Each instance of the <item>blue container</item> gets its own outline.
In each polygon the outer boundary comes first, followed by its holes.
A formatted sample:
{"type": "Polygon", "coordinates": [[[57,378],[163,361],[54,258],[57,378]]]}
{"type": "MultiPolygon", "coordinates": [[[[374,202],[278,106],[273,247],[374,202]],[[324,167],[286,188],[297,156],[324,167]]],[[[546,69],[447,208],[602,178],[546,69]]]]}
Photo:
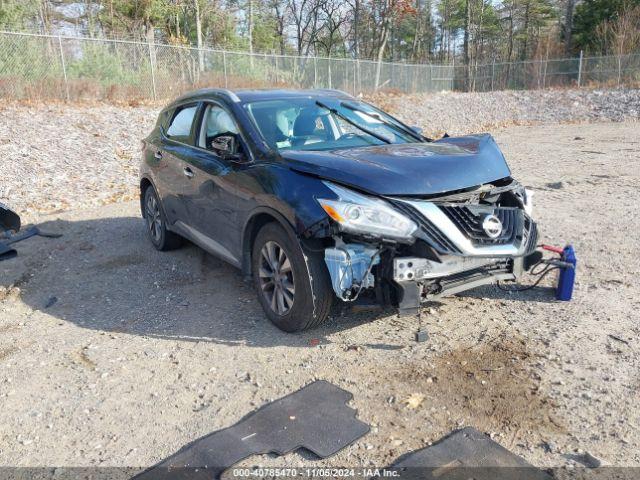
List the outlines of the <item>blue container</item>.
{"type": "Polygon", "coordinates": [[[556,291],[556,299],[563,301],[571,301],[575,278],[576,261],[577,262],[574,249],[571,245],[567,245],[563,250],[562,261],[572,264],[574,268],[564,267],[560,269],[556,291]]]}

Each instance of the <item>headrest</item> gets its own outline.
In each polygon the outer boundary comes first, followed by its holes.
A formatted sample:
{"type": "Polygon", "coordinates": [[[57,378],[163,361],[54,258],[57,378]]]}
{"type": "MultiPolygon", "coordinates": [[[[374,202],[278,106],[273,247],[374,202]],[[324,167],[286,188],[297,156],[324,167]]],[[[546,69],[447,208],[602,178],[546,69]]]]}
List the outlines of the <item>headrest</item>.
{"type": "Polygon", "coordinates": [[[317,109],[305,109],[300,112],[295,121],[293,127],[293,137],[304,136],[308,136],[313,135],[316,129],[316,122],[318,118],[318,113],[317,109]]]}

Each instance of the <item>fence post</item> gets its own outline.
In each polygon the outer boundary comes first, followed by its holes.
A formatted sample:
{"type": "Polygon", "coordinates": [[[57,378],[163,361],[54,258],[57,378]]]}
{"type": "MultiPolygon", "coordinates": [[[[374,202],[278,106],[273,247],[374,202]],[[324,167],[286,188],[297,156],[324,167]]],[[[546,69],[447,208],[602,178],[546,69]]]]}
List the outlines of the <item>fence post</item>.
{"type": "Polygon", "coordinates": [[[155,75],[155,68],[153,58],[152,49],[151,51],[152,46],[151,43],[148,43],[148,50],[150,65],[152,81],[153,99],[154,101],[157,100],[156,82],[155,75]]]}
{"type": "Polygon", "coordinates": [[[274,56],[275,64],[275,82],[277,86],[279,78],[278,71],[279,73],[278,61],[278,57],[275,53],[271,54],[274,56]]]}
{"type": "Polygon", "coordinates": [[[494,85],[495,67],[495,57],[492,62],[492,66],[491,83],[491,90],[493,93],[494,89],[494,85]]]}
{"type": "Polygon", "coordinates": [[[621,83],[621,57],[619,54],[617,58],[618,64],[618,83],[617,81],[618,87],[619,87],[621,83]]]}
{"type": "Polygon", "coordinates": [[[317,58],[318,57],[314,56],[314,88],[317,88],[317,58]]]}
{"type": "Polygon", "coordinates": [[[357,64],[356,60],[352,60],[353,72],[353,91],[352,93],[355,97],[357,94],[357,64]]]}
{"type": "Polygon", "coordinates": [[[228,88],[228,83],[227,68],[226,55],[226,51],[223,50],[222,55],[223,53],[223,68],[224,76],[225,88],[228,88]]]}
{"type": "Polygon", "coordinates": [[[58,44],[60,52],[60,57],[63,74],[65,88],[66,96],[66,101],[69,102],[70,100],[70,95],[67,75],[66,68],[65,60],[62,46],[61,37],[62,36],[58,35],[58,44]]]}
{"type": "Polygon", "coordinates": [[[429,80],[428,87],[425,86],[425,89],[421,91],[424,91],[429,92],[437,90],[436,89],[434,80],[433,75],[433,66],[430,58],[429,63],[429,80]]]}
{"type": "Polygon", "coordinates": [[[580,51],[579,62],[578,82],[578,87],[581,87],[582,80],[582,76],[583,58],[583,52],[582,50],[580,51]]]}

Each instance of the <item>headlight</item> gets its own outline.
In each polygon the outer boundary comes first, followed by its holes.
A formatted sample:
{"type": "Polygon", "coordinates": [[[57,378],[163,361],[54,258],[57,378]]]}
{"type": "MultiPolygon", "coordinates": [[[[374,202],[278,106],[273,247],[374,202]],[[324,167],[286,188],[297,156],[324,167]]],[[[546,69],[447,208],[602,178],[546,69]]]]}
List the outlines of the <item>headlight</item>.
{"type": "Polygon", "coordinates": [[[340,225],[342,230],[348,232],[373,235],[388,238],[409,240],[413,232],[417,229],[417,225],[410,219],[395,210],[382,200],[362,195],[329,182],[322,182],[340,197],[336,200],[317,199],[321,206],[330,217],[340,225]]]}

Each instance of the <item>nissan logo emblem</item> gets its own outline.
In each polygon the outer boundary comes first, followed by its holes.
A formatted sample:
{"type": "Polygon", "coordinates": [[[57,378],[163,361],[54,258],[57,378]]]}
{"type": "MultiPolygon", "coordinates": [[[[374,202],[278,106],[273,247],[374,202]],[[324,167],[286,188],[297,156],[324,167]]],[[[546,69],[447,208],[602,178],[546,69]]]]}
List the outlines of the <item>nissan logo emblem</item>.
{"type": "Polygon", "coordinates": [[[497,238],[502,232],[502,223],[495,215],[491,214],[485,217],[482,224],[483,229],[489,238],[497,238]]]}

